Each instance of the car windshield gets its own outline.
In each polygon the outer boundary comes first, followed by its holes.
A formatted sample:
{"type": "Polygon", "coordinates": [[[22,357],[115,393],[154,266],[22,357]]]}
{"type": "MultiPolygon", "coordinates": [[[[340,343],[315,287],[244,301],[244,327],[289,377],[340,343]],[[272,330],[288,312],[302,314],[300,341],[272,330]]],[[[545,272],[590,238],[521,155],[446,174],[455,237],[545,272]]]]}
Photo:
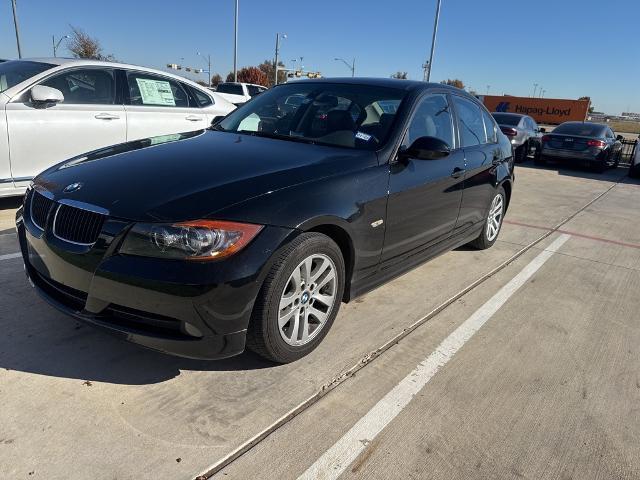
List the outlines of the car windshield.
{"type": "Polygon", "coordinates": [[[604,126],[596,124],[582,123],[566,123],[562,124],[553,130],[553,133],[569,135],[583,136],[598,137],[603,136],[604,132],[604,126]]]}
{"type": "Polygon", "coordinates": [[[3,92],[27,79],[54,67],[55,65],[46,63],[29,61],[15,60],[17,61],[8,61],[0,63],[0,92],[3,92]]]}
{"type": "Polygon", "coordinates": [[[220,130],[258,136],[265,136],[293,141],[369,150],[377,149],[385,143],[400,104],[406,93],[402,90],[394,88],[365,85],[321,83],[303,81],[279,86],[262,94],[230,114],[214,128],[220,130]]]}
{"type": "Polygon", "coordinates": [[[499,125],[512,126],[517,126],[519,123],[522,117],[513,115],[496,113],[491,114],[499,125]]]}

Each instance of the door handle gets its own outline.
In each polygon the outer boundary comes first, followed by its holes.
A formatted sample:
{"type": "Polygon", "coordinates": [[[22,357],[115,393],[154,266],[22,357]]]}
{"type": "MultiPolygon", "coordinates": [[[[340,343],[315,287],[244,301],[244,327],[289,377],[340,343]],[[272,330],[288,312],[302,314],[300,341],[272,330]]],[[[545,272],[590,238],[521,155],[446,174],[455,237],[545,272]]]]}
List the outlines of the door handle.
{"type": "Polygon", "coordinates": [[[106,113],[100,113],[95,115],[95,118],[101,120],[113,120],[121,118],[117,115],[106,113]]]}
{"type": "Polygon", "coordinates": [[[455,167],[451,175],[451,177],[456,179],[461,177],[462,176],[466,173],[466,170],[458,167],[455,167]]]}
{"type": "Polygon", "coordinates": [[[195,115],[190,115],[185,117],[186,120],[194,122],[203,120],[203,117],[195,115]]]}

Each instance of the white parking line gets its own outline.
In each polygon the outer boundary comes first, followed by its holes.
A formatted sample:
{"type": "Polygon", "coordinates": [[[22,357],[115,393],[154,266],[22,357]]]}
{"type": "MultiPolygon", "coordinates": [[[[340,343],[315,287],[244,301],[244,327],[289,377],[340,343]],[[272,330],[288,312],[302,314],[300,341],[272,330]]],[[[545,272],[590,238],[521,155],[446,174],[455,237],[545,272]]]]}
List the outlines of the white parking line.
{"type": "Polygon", "coordinates": [[[12,253],[14,254],[10,254],[0,255],[0,261],[18,258],[21,257],[21,253],[12,253]]]}
{"type": "Polygon", "coordinates": [[[299,480],[322,480],[336,479],[341,475],[366,447],[409,403],[412,399],[430,380],[485,323],[505,304],[510,297],[532,277],[553,254],[569,239],[571,235],[563,234],[536,257],[519,273],[455,330],[426,358],[408,375],[388,393],[337,442],[328,450],[304,473],[300,476],[299,480]]]}

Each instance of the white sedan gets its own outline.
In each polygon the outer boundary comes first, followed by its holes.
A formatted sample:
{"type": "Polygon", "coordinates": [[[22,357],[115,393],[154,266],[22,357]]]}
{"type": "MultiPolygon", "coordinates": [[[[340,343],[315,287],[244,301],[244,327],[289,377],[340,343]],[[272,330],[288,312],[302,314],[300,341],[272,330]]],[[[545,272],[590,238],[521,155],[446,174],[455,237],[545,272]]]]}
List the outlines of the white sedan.
{"type": "Polygon", "coordinates": [[[197,84],[177,75],[137,66],[91,60],[51,58],[8,61],[0,64],[0,197],[22,194],[33,177],[43,170],[61,161],[98,148],[149,137],[206,129],[216,117],[226,115],[236,107],[218,95],[197,84]]]}

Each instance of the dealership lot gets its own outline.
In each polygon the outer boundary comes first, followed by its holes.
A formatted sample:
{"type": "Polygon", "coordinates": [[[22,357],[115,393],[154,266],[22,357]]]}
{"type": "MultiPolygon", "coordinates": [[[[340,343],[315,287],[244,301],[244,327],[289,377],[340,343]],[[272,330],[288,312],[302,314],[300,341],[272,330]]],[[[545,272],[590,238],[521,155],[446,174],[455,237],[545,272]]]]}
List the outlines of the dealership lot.
{"type": "Polygon", "coordinates": [[[67,318],[48,307],[33,291],[24,277],[12,224],[17,201],[0,201],[0,316],[5,330],[0,342],[0,477],[63,479],[191,478],[213,472],[220,478],[297,478],[318,462],[344,478],[637,478],[640,474],[640,376],[638,311],[640,306],[640,184],[626,177],[626,169],[609,170],[605,175],[557,167],[533,168],[530,162],[517,167],[516,185],[504,228],[497,245],[485,252],[458,249],[345,306],[325,341],[311,355],[290,365],[274,366],[249,353],[220,362],[197,362],[160,355],[117,340],[67,318]],[[374,434],[361,439],[354,461],[342,465],[325,455],[392,390],[462,326],[544,253],[545,262],[485,320],[480,329],[455,351],[412,400],[374,434]],[[226,467],[222,462],[261,432],[271,434],[226,467]],[[369,363],[368,355],[392,339],[392,346],[369,363]],[[302,403],[327,389],[332,391],[300,408],[302,403]],[[340,375],[358,365],[366,365],[353,376],[340,375]],[[422,319],[424,323],[403,338],[398,337],[422,319]],[[300,414],[282,426],[279,420],[295,412],[300,414]],[[428,315],[454,298],[450,305],[435,314],[428,315]]]}

